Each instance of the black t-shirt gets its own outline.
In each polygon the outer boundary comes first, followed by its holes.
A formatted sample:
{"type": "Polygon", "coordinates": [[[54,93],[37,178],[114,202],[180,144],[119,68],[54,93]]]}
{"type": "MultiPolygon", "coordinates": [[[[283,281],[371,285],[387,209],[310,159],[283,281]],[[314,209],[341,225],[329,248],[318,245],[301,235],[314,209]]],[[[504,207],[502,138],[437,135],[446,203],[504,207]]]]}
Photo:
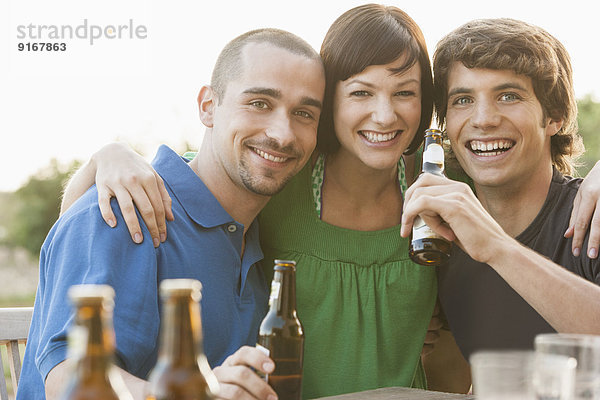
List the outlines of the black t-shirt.
{"type": "MultiPolygon", "coordinates": [[[[486,349],[532,349],[535,336],[540,333],[556,331],[489,266],[475,261],[455,245],[449,265],[439,267],[438,274],[440,300],[450,328],[453,333],[457,343],[466,359],[475,351],[486,349]]],[[[592,282],[600,284],[600,262],[596,259],[589,259],[585,253],[589,232],[587,233],[580,257],[573,257],[571,250],[572,239],[567,239],[563,236],[568,226],[573,203],[581,180],[563,176],[555,170],[545,203],[533,222],[515,239],[552,260],[556,263],[592,282]]]]}

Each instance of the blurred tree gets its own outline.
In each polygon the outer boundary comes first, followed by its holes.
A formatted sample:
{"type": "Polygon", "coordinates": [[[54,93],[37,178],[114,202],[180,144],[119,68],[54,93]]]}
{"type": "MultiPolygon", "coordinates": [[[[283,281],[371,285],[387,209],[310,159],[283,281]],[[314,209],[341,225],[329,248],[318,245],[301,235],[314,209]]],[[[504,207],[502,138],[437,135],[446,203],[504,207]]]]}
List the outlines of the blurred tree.
{"type": "MultiPolygon", "coordinates": [[[[0,193],[0,205],[3,212],[0,218],[0,243],[12,247],[23,247],[34,256],[38,256],[42,244],[50,229],[58,218],[63,188],[71,174],[82,164],[77,160],[66,166],[60,164],[54,158],[47,166],[31,177],[23,186],[13,193],[0,193]]],[[[175,144],[174,150],[181,154],[194,148],[187,142],[175,144]]],[[[135,149],[135,145],[129,144],[135,149]]]]}
{"type": "Polygon", "coordinates": [[[42,244],[50,229],[59,216],[60,205],[63,186],[70,175],[81,164],[75,160],[67,167],[61,166],[58,161],[53,159],[48,166],[44,168],[34,175],[10,197],[8,208],[12,211],[5,223],[6,232],[2,240],[6,245],[23,247],[34,256],[38,256],[42,244]]]}
{"type": "Polygon", "coordinates": [[[577,169],[581,176],[585,176],[593,166],[600,158],[600,103],[594,102],[591,96],[589,95],[578,101],[578,116],[579,132],[583,137],[584,143],[586,150],[585,154],[580,159],[582,166],[577,169]]]}

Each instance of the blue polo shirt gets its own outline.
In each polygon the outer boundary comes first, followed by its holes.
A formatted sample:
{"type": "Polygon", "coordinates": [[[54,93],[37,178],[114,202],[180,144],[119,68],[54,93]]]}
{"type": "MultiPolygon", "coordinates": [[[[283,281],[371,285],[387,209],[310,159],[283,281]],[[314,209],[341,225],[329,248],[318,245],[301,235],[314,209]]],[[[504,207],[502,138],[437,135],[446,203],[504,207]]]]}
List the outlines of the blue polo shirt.
{"type": "Polygon", "coordinates": [[[40,257],[40,278],[17,396],[18,400],[44,399],[44,380],[51,369],[66,358],[66,335],[74,313],[67,297],[67,289],[74,284],[85,283],[110,284],[115,290],[114,326],[116,334],[116,363],[139,378],[145,378],[157,360],[160,315],[159,282],[168,278],[192,278],[200,280],[203,285],[201,304],[205,352],[212,368],[219,365],[242,345],[255,345],[260,323],[267,310],[268,285],[256,263],[263,258],[259,243],[257,221],[253,222],[247,233],[245,251],[241,258],[243,226],[232,218],[183,159],[166,146],[161,146],[152,164],[164,180],[171,197],[175,220],[168,223],[168,239],[155,250],[148,230],[142,225],[144,240],[142,244],[134,244],[114,198],[111,204],[118,221],[116,228],[110,228],[103,222],[98,206],[95,186],[85,193],[54,225],[43,244],[40,257]]]}

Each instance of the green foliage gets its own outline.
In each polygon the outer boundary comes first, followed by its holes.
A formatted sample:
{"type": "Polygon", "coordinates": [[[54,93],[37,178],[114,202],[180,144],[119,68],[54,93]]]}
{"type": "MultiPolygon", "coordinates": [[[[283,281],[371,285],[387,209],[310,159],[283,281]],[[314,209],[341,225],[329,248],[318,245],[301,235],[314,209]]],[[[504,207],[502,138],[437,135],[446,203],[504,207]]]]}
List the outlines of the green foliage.
{"type": "Polygon", "coordinates": [[[43,242],[54,222],[58,219],[63,186],[72,171],[78,167],[80,163],[76,161],[72,162],[67,168],[61,166],[56,160],[52,160],[49,165],[30,178],[27,182],[12,195],[6,206],[10,212],[5,223],[6,232],[3,241],[6,245],[23,247],[34,256],[38,255],[43,242]]]}
{"type": "Polygon", "coordinates": [[[35,292],[21,295],[7,296],[0,296],[0,307],[30,307],[34,306],[35,298],[35,292]]]}
{"type": "Polygon", "coordinates": [[[586,150],[585,154],[581,157],[580,161],[583,165],[577,170],[581,176],[585,176],[593,166],[600,158],[600,103],[594,102],[591,96],[588,96],[578,101],[578,116],[579,132],[582,136],[586,150]]]}

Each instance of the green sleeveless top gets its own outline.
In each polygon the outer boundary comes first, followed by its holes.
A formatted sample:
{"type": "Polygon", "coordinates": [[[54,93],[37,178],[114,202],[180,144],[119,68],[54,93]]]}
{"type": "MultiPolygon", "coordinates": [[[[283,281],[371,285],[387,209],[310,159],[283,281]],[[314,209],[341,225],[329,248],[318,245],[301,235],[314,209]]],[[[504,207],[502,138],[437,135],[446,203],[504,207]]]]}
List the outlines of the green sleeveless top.
{"type": "Polygon", "coordinates": [[[320,220],[313,199],[310,162],[306,167],[288,183],[282,192],[272,198],[259,217],[261,243],[265,257],[261,264],[268,280],[272,278],[273,259],[289,259],[297,261],[296,286],[298,315],[305,330],[303,393],[305,399],[391,386],[426,388],[425,376],[420,361],[420,353],[436,299],[437,285],[435,268],[414,264],[408,257],[409,241],[400,236],[400,226],[378,231],[355,231],[334,226],[320,220]]]}

